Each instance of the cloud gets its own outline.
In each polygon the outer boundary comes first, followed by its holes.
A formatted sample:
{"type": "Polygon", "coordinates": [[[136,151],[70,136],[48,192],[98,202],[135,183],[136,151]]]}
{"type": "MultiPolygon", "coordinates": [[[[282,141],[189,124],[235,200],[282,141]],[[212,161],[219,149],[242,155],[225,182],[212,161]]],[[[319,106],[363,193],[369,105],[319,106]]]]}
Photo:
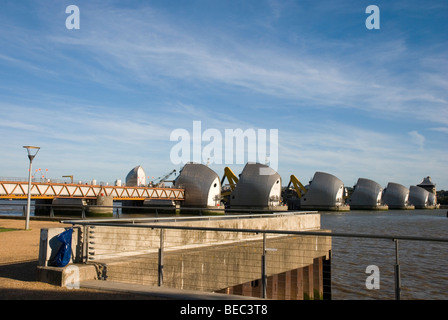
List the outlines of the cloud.
{"type": "MultiPolygon", "coordinates": [[[[72,48],[86,50],[85,60],[74,61],[74,66],[91,80],[108,84],[111,80],[132,87],[135,82],[172,91],[176,87],[196,87],[193,94],[202,86],[218,88],[223,92],[234,92],[241,89],[251,93],[294,101],[298,107],[305,104],[328,108],[334,106],[353,109],[360,109],[368,113],[399,113],[410,117],[448,124],[448,116],[433,116],[448,107],[446,93],[433,84],[442,78],[446,80],[446,76],[434,74],[430,77],[411,68],[394,75],[393,65],[407,57],[414,58],[418,54],[412,53],[404,39],[390,39],[375,45],[375,59],[368,61],[370,46],[363,46],[364,40],[356,47],[346,40],[329,42],[324,38],[309,39],[304,35],[304,43],[310,40],[313,47],[322,48],[323,54],[310,50],[310,46],[291,48],[276,46],[272,49],[265,44],[238,37],[234,33],[222,31],[216,35],[205,33],[195,34],[196,28],[172,21],[173,17],[146,7],[139,10],[118,10],[111,8],[101,8],[101,15],[94,6],[83,11],[88,14],[85,19],[90,19],[82,38],[65,33],[46,37],[57,47],[72,48]],[[432,105],[434,112],[425,112],[421,105],[432,105]],[[432,86],[425,85],[425,79],[431,79],[432,86]],[[415,79],[410,83],[409,78],[415,79]]],[[[430,61],[431,57],[425,56],[425,61],[430,61]]]]}
{"type": "Polygon", "coordinates": [[[408,132],[409,137],[410,135],[411,141],[411,142],[418,146],[421,151],[424,147],[425,139],[426,138],[415,130],[408,132]]]}
{"type": "Polygon", "coordinates": [[[430,130],[444,133],[448,134],[448,127],[439,127],[435,128],[430,128],[430,130]]]}
{"type": "MultiPolygon", "coordinates": [[[[66,76],[83,83],[88,83],[123,92],[138,92],[143,88],[189,98],[204,90],[211,89],[224,94],[253,94],[287,101],[294,108],[312,107],[354,109],[377,116],[400,115],[448,125],[448,98],[443,84],[447,82],[447,76],[434,67],[446,64],[446,58],[436,52],[426,52],[418,48],[410,48],[405,36],[388,36],[373,44],[363,38],[351,38],[341,39],[295,31],[301,37],[299,43],[278,43],[272,26],[265,27],[266,34],[261,39],[249,37],[235,26],[225,30],[221,24],[210,25],[210,30],[204,30],[202,21],[193,21],[142,4],[138,9],[115,8],[110,4],[85,3],[82,7],[82,27],[79,31],[73,32],[49,25],[45,33],[34,31],[22,30],[28,41],[23,43],[27,52],[32,52],[32,59],[28,61],[1,54],[0,60],[8,61],[12,60],[31,70],[45,69],[48,77],[53,76],[53,80],[63,77],[62,70],[66,70],[66,76]],[[427,72],[420,72],[419,65],[427,66],[427,72]],[[413,59],[414,69],[406,62],[413,59]],[[427,112],[425,106],[431,106],[433,112],[427,112]]],[[[268,1],[268,6],[276,20],[293,4],[282,4],[277,1],[268,1]]],[[[14,37],[21,33],[16,28],[14,37]]],[[[48,11],[43,17],[49,18],[48,11]]]]}

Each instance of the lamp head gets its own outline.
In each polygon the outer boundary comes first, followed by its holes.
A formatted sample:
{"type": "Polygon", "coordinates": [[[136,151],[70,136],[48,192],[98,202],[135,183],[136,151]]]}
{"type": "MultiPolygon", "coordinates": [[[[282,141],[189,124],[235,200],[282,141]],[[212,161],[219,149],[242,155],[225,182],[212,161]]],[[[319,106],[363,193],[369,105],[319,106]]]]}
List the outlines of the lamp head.
{"type": "Polygon", "coordinates": [[[28,156],[30,160],[31,162],[37,154],[40,149],[40,147],[34,146],[23,146],[23,148],[26,148],[28,153],[28,156]]]}

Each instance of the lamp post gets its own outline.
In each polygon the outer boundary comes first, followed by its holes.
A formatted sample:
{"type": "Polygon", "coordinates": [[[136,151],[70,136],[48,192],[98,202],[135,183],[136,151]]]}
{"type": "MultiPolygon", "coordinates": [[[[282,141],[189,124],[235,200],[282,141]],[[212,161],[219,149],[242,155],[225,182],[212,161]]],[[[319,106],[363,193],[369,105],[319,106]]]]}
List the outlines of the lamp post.
{"type": "Polygon", "coordinates": [[[29,230],[30,211],[31,191],[31,182],[32,166],[32,162],[35,157],[39,151],[40,147],[32,146],[23,146],[23,148],[26,148],[28,153],[28,157],[30,161],[29,170],[28,184],[27,203],[27,210],[26,217],[25,230],[29,230]]]}

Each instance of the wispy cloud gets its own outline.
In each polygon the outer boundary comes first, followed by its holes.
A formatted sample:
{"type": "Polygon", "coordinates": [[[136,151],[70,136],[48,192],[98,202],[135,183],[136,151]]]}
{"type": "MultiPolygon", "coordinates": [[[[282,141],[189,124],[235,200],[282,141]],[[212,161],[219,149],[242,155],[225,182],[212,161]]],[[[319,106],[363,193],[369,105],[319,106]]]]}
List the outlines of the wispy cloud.
{"type": "MultiPolygon", "coordinates": [[[[356,46],[352,41],[313,37],[302,33],[301,45],[269,47],[269,43],[252,41],[239,36],[232,31],[215,34],[203,32],[198,35],[194,26],[174,22],[175,17],[147,6],[134,10],[103,5],[99,7],[94,3],[82,7],[83,28],[77,33],[51,28],[40,38],[28,37],[27,51],[33,52],[33,60],[29,62],[1,54],[0,59],[12,60],[24,67],[39,69],[38,63],[44,63],[48,72],[52,71],[63,77],[60,67],[67,66],[66,75],[82,81],[130,92],[135,90],[135,85],[157,87],[166,92],[181,87],[196,87],[193,95],[203,86],[218,88],[223,92],[234,92],[240,90],[296,102],[294,107],[311,106],[359,109],[368,113],[384,114],[397,113],[412,117],[447,124],[448,118],[446,114],[448,97],[443,89],[448,78],[439,72],[425,73],[411,67],[395,73],[396,66],[406,65],[406,57],[417,58],[417,64],[434,65],[447,62],[440,54],[426,55],[409,48],[404,38],[388,38],[372,47],[367,39],[358,38],[356,46]],[[421,107],[429,103],[434,112],[427,112],[421,107]],[[50,64],[47,55],[57,57],[54,64],[50,64]],[[374,59],[368,54],[374,49],[374,59]]],[[[279,18],[284,8],[277,2],[271,0],[270,5],[274,16],[279,18]]]]}
{"type": "Polygon", "coordinates": [[[448,127],[438,127],[436,128],[430,128],[430,130],[435,131],[441,132],[443,133],[447,133],[448,135],[448,127]]]}
{"type": "Polygon", "coordinates": [[[411,139],[412,143],[413,143],[418,146],[420,150],[423,150],[424,145],[425,141],[425,137],[419,133],[415,130],[413,130],[408,133],[411,139]]]}
{"type": "MultiPolygon", "coordinates": [[[[442,114],[434,117],[434,113],[447,109],[448,98],[442,88],[446,77],[441,74],[425,74],[417,70],[402,70],[397,77],[389,67],[407,55],[415,56],[403,41],[395,39],[375,45],[375,60],[370,62],[367,53],[372,47],[362,48],[366,41],[361,42],[358,48],[349,53],[335,44],[319,43],[317,38],[313,40],[317,47],[323,47],[325,52],[337,50],[331,58],[301,49],[293,53],[288,49],[279,48],[271,49],[255,43],[248,43],[229,34],[219,34],[220,43],[204,35],[197,37],[192,30],[177,27],[173,21],[148,7],[137,11],[101,8],[101,14],[93,7],[86,10],[86,19],[92,18],[91,24],[82,37],[71,36],[66,34],[49,36],[47,40],[57,45],[86,50],[90,53],[86,61],[74,63],[89,63],[81,68],[92,81],[107,82],[111,75],[121,75],[129,83],[138,82],[155,86],[173,86],[169,79],[176,79],[177,83],[183,85],[195,82],[199,85],[219,86],[224,90],[240,88],[259,94],[297,101],[302,103],[329,107],[336,106],[361,109],[366,112],[379,112],[387,114],[397,112],[419,119],[423,116],[427,120],[447,124],[448,118],[442,114]],[[420,107],[426,103],[431,104],[434,112],[429,114],[420,107]],[[92,70],[88,71],[92,62],[100,63],[92,70]]],[[[432,58],[425,56],[423,63],[432,58]]]]}

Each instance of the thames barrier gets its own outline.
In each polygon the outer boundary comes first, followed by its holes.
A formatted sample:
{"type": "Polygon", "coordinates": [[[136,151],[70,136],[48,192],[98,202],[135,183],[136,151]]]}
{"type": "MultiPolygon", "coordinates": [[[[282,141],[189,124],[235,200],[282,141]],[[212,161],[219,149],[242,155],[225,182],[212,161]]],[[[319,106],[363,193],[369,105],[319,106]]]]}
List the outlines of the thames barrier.
{"type": "MultiPolygon", "coordinates": [[[[331,299],[331,263],[332,249],[331,230],[321,229],[320,211],[347,211],[351,208],[361,210],[374,210],[428,208],[436,207],[435,186],[429,177],[423,179],[422,183],[409,189],[397,183],[390,183],[384,189],[373,180],[360,178],[350,193],[339,178],[324,172],[316,172],[312,180],[305,186],[292,174],[287,188],[282,187],[282,180],[279,174],[264,164],[248,163],[238,176],[226,167],[222,178],[205,164],[188,163],[182,169],[170,188],[165,186],[167,175],[156,186],[143,181],[146,174],[141,166],[137,166],[128,173],[125,184],[106,185],[41,182],[32,182],[30,196],[35,202],[36,213],[47,205],[51,212],[43,210],[43,215],[53,215],[53,207],[87,207],[92,216],[101,215],[103,219],[82,219],[61,221],[73,225],[69,228],[41,229],[38,275],[40,281],[65,286],[81,286],[93,288],[106,285],[112,287],[126,284],[202,293],[203,297],[211,294],[234,299],[238,297],[290,300],[305,299],[331,299]],[[147,210],[174,210],[172,216],[149,218],[142,216],[135,218],[123,211],[119,218],[107,219],[104,215],[113,217],[113,201],[118,201],[140,212],[147,210]],[[58,238],[70,229],[68,261],[61,265],[54,264],[64,246],[58,238]]],[[[0,198],[16,200],[28,197],[26,182],[0,181],[0,198]]]]}

